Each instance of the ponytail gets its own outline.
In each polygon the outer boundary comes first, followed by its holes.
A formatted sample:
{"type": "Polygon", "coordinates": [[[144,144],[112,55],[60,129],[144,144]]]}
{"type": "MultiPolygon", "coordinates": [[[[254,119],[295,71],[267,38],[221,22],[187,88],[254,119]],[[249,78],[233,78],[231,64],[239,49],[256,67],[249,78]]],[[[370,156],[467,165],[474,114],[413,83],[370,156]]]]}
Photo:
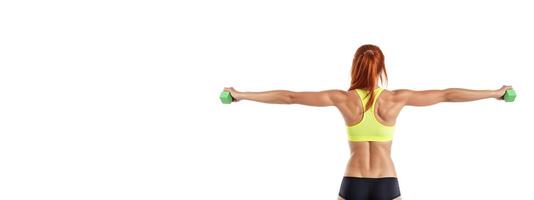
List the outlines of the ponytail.
{"type": "Polygon", "coordinates": [[[387,74],[385,68],[384,61],[384,57],[381,51],[377,46],[373,45],[362,45],[356,52],[353,62],[352,70],[351,75],[351,86],[348,90],[359,89],[364,89],[368,91],[368,93],[364,98],[370,97],[365,107],[364,111],[367,111],[372,105],[373,101],[375,97],[375,86],[379,77],[382,83],[385,80],[380,75],[384,74],[387,81],[387,74]]]}

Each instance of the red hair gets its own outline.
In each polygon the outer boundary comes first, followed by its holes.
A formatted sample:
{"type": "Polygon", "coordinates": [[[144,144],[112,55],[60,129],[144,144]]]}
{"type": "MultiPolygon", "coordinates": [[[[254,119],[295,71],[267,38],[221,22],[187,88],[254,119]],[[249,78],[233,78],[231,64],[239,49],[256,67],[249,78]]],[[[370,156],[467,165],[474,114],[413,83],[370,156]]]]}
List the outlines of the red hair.
{"type": "MultiPolygon", "coordinates": [[[[379,78],[383,86],[384,80],[387,82],[387,73],[385,67],[384,60],[384,56],[382,52],[378,46],[370,44],[366,44],[359,47],[356,52],[353,60],[351,74],[351,84],[349,90],[360,89],[364,89],[370,92],[368,94],[365,98],[370,95],[370,99],[374,99],[375,95],[374,90],[376,89],[375,86],[379,78]]],[[[365,107],[364,112],[368,110],[372,105],[373,101],[368,101],[365,107]]]]}

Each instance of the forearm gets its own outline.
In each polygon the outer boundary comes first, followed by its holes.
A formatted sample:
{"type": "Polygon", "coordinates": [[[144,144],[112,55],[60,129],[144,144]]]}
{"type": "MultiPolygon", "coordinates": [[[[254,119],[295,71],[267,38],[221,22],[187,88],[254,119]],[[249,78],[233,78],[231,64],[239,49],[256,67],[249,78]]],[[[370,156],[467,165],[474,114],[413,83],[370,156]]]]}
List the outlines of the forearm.
{"type": "Polygon", "coordinates": [[[270,90],[272,91],[252,92],[238,92],[234,97],[243,100],[248,100],[260,102],[264,103],[279,104],[289,104],[291,101],[291,97],[290,95],[291,91],[285,90],[270,90]]]}
{"type": "Polygon", "coordinates": [[[459,88],[448,88],[447,91],[447,97],[446,97],[448,102],[461,102],[472,101],[489,98],[496,98],[498,94],[497,91],[493,90],[474,90],[459,88]]]}

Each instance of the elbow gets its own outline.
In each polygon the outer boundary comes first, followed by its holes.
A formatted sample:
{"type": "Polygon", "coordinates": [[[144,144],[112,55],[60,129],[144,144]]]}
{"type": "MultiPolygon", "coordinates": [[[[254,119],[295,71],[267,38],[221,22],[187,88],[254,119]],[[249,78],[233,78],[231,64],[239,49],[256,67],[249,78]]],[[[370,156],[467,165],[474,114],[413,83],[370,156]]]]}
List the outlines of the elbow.
{"type": "Polygon", "coordinates": [[[449,88],[445,90],[444,101],[447,102],[461,102],[465,101],[465,95],[464,95],[461,93],[455,88],[449,88]]]}
{"type": "Polygon", "coordinates": [[[452,102],[453,100],[453,94],[452,94],[450,89],[445,89],[444,92],[442,101],[445,102],[452,102]]]}
{"type": "Polygon", "coordinates": [[[282,95],[281,96],[282,98],[280,99],[280,103],[285,104],[294,104],[296,101],[296,97],[294,92],[288,91],[286,92],[282,95]]]}

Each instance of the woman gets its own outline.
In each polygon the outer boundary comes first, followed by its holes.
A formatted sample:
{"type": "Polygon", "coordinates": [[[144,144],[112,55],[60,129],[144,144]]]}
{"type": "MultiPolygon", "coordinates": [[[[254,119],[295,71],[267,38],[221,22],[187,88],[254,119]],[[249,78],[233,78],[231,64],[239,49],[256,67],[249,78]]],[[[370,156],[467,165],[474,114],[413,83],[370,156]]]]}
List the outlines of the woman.
{"type": "Polygon", "coordinates": [[[378,79],[383,83],[387,78],[383,53],[377,46],[368,44],[358,48],[354,56],[351,73],[352,80],[348,91],[334,89],[315,92],[298,92],[283,90],[276,90],[260,92],[240,92],[230,87],[224,89],[230,92],[235,102],[242,100],[251,100],[265,103],[286,104],[299,104],[313,106],[334,106],[339,110],[345,121],[351,153],[341,185],[338,199],[353,200],[382,200],[401,199],[400,191],[395,168],[390,156],[393,136],[397,117],[404,106],[428,106],[443,102],[459,102],[472,101],[489,98],[501,100],[506,90],[512,86],[503,86],[497,90],[473,90],[457,88],[451,88],[439,90],[430,90],[416,91],[407,89],[387,90],[378,86],[378,79]]]}

